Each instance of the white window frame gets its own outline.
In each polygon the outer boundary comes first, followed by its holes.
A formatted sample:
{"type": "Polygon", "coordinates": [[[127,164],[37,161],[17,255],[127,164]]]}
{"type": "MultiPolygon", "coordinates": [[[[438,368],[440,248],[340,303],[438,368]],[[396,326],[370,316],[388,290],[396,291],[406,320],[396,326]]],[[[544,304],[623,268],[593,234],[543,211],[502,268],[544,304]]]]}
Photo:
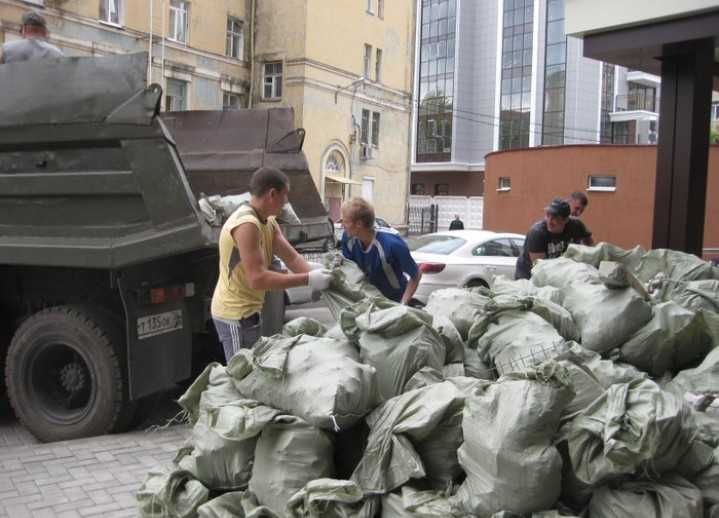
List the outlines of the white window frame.
{"type": "Polygon", "coordinates": [[[99,20],[101,23],[119,27],[122,27],[124,23],[124,0],[100,0],[100,5],[99,20]],[[110,20],[110,11],[109,7],[111,2],[115,2],[118,10],[117,22],[110,20]],[[106,16],[105,18],[102,17],[103,5],[106,16]]]}
{"type": "Polygon", "coordinates": [[[280,100],[282,97],[282,91],[283,69],[284,69],[282,61],[274,61],[270,62],[263,63],[263,75],[262,96],[263,100],[280,100]],[[280,64],[280,73],[274,72],[268,73],[267,67],[271,65],[276,65],[280,64]],[[271,88],[271,96],[266,96],[266,88],[269,84],[271,88]]]}
{"type": "Polygon", "coordinates": [[[371,68],[372,54],[372,46],[365,43],[363,49],[364,54],[363,55],[363,75],[366,79],[370,79],[371,68]]]}
{"type": "Polygon", "coordinates": [[[375,54],[376,57],[375,62],[375,81],[380,84],[381,81],[381,72],[383,53],[382,49],[377,48],[375,54]]]}
{"type": "Polygon", "coordinates": [[[232,24],[232,28],[228,28],[226,32],[226,56],[240,60],[244,60],[244,23],[241,19],[228,15],[227,24],[232,24]],[[236,32],[236,26],[239,26],[239,32],[236,32]],[[235,39],[238,42],[235,44],[235,39]]]}
{"type": "Polygon", "coordinates": [[[500,176],[498,179],[498,186],[496,190],[498,192],[506,192],[511,190],[511,177],[505,176],[500,176]]]}
{"type": "Polygon", "coordinates": [[[170,0],[169,7],[169,18],[168,22],[170,25],[168,38],[169,40],[185,44],[189,42],[189,13],[190,7],[189,2],[182,0],[170,0]],[[184,39],[179,39],[178,29],[180,28],[180,19],[184,21],[184,39]],[[179,5],[173,5],[173,1],[177,2],[179,5]]]}
{"type": "Polygon", "coordinates": [[[165,99],[165,111],[185,111],[189,109],[189,82],[180,79],[170,78],[166,78],[165,99]],[[169,86],[170,82],[175,82],[182,85],[183,101],[183,106],[179,107],[179,109],[175,109],[174,101],[171,103],[172,105],[168,107],[167,102],[168,97],[173,100],[175,97],[169,95],[169,86]]]}
{"type": "Polygon", "coordinates": [[[610,192],[616,191],[617,185],[617,179],[615,175],[606,175],[599,174],[595,175],[589,175],[587,181],[587,191],[610,192]],[[614,185],[610,186],[594,185],[594,179],[598,179],[600,178],[605,179],[609,178],[613,179],[614,185]]]}

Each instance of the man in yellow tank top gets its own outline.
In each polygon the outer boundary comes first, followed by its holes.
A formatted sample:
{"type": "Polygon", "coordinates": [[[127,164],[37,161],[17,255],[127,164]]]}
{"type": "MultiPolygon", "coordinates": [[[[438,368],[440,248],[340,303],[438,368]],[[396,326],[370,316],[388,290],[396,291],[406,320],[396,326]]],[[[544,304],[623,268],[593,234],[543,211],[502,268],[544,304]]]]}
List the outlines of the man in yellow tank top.
{"type": "Polygon", "coordinates": [[[309,285],[315,292],[329,287],[331,276],[327,270],[312,270],[302,256],[289,244],[276,221],[276,217],[287,202],[290,185],[287,176],[275,168],[263,167],[254,173],[250,182],[251,203],[239,207],[228,219],[223,226],[219,238],[219,276],[212,300],[211,313],[228,362],[243,347],[251,347],[260,336],[261,314],[266,290],[283,290],[291,287],[309,285]],[[287,274],[275,272],[269,269],[274,254],[280,257],[292,273],[287,274]]]}

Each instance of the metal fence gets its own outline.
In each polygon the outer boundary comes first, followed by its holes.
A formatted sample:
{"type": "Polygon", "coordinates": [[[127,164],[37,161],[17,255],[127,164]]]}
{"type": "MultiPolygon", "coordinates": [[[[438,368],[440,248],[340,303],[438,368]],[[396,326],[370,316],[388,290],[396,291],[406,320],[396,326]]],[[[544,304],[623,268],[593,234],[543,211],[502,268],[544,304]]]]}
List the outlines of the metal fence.
{"type": "Polygon", "coordinates": [[[439,206],[435,204],[433,204],[426,206],[409,205],[408,229],[409,235],[415,235],[436,232],[438,227],[438,214],[439,206]]]}

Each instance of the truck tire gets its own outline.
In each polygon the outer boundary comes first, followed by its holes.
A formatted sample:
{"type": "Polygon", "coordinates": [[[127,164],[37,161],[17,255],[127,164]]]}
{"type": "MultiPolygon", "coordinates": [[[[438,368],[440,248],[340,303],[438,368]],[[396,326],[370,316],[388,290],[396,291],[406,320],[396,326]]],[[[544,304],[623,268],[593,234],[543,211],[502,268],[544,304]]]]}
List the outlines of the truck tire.
{"type": "Polygon", "coordinates": [[[80,306],[59,306],[43,310],[29,317],[14,334],[7,356],[6,381],[9,399],[17,417],[38,439],[45,442],[72,439],[109,433],[128,421],[128,407],[122,366],[117,352],[122,345],[122,332],[111,320],[94,310],[80,306]]]}

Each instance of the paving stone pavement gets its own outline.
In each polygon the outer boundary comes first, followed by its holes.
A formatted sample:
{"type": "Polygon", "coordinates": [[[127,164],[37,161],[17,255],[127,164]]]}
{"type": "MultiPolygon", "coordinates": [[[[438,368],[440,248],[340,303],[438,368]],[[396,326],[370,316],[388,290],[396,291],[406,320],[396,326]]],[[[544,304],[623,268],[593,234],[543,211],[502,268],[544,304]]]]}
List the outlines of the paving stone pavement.
{"type": "Polygon", "coordinates": [[[169,466],[177,451],[191,431],[187,425],[175,425],[156,431],[137,430],[129,433],[42,444],[13,420],[4,407],[0,421],[0,517],[18,518],[35,517],[52,517],[63,518],[97,516],[108,518],[137,517],[134,495],[148,471],[169,466]]]}

